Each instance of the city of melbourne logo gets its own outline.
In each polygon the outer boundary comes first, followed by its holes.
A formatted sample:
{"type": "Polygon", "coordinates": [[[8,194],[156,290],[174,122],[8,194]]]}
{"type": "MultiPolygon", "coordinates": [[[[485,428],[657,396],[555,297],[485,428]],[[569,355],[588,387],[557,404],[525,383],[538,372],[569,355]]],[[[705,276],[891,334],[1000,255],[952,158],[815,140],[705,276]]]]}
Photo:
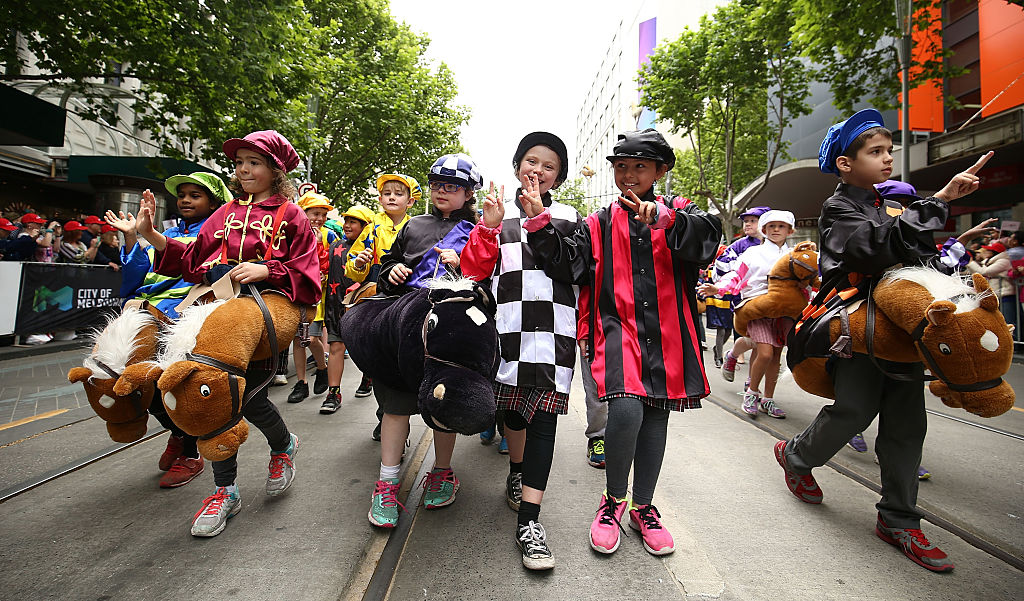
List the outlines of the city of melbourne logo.
{"type": "Polygon", "coordinates": [[[35,290],[32,307],[33,311],[37,313],[42,312],[51,307],[55,306],[64,311],[70,310],[73,306],[74,292],[70,286],[65,286],[54,291],[45,286],[42,286],[35,290]]]}

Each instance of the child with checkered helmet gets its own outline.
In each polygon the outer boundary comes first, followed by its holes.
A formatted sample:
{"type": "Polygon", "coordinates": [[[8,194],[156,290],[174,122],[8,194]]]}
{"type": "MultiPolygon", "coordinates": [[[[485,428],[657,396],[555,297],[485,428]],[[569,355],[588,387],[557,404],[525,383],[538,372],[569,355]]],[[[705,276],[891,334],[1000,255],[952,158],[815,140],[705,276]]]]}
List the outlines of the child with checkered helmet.
{"type": "Polygon", "coordinates": [[[674,150],[657,130],[649,129],[620,134],[611,156],[615,182],[621,193],[609,206],[599,209],[566,235],[552,221],[554,216],[537,195],[525,195],[522,200],[527,219],[524,225],[534,256],[542,259],[544,271],[554,280],[590,287],[589,302],[580,303],[581,320],[588,319],[588,357],[601,401],[608,402],[608,420],[605,434],[606,488],[590,530],[592,548],[601,553],[613,553],[619,546],[620,523],[628,508],[630,525],[641,532],[644,547],[655,556],[674,552],[674,541],[652,502],[664,455],[670,411],[700,408],[700,399],[710,394],[696,331],[698,318],[695,291],[699,269],[713,261],[722,233],[720,220],[686,201],[673,208],[655,194],[654,186],[675,164],[674,150]],[[627,494],[631,467],[634,474],[631,502],[627,494]]]}
{"type": "Polygon", "coordinates": [[[522,226],[528,218],[523,209],[524,197],[540,202],[552,214],[551,223],[567,236],[583,222],[575,208],[553,200],[550,193],[566,179],[568,171],[568,151],[560,138],[548,132],[534,132],[523,137],[511,161],[521,186],[511,200],[504,201],[504,189],[496,194],[493,183],[483,205],[483,220],[475,226],[461,255],[462,274],[488,283],[497,303],[497,323],[501,353],[494,387],[498,410],[505,410],[504,428],[508,443],[510,465],[506,483],[506,501],[519,514],[516,535],[525,568],[538,570],[554,568],[554,559],[546,543],[546,533],[538,517],[552,462],[558,414],[567,414],[575,358],[577,285],[550,279],[544,272],[522,226]]]}
{"type": "MultiPolygon", "coordinates": [[[[477,216],[474,207],[474,191],[482,187],[482,179],[475,161],[465,153],[443,155],[432,165],[428,178],[430,185],[432,207],[429,213],[411,218],[401,230],[383,261],[378,280],[378,291],[390,295],[398,295],[427,285],[428,280],[444,275],[448,270],[459,275],[460,255],[475,225],[477,216]]],[[[409,432],[409,416],[419,413],[417,395],[392,389],[375,381],[375,393],[383,413],[381,424],[381,459],[380,476],[375,485],[368,517],[372,524],[384,528],[395,528],[398,518],[398,474],[402,455],[409,432]]],[[[457,434],[435,431],[433,435],[435,455],[434,466],[424,479],[424,509],[434,509],[449,505],[454,502],[460,484],[450,466],[457,434]]]]}

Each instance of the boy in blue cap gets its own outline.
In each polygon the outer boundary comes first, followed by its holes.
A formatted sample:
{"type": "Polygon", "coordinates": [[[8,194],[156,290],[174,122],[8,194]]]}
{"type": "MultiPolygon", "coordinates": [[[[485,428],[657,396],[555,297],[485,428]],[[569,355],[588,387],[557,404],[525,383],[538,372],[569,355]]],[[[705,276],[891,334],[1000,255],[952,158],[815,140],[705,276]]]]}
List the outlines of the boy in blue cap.
{"type": "MultiPolygon", "coordinates": [[[[921,514],[916,507],[918,484],[917,472],[926,431],[922,365],[894,363],[856,353],[849,358],[831,357],[836,402],[822,409],[812,423],[792,440],[777,443],[774,450],[790,491],[800,500],[813,504],[821,503],[823,495],[810,470],[826,463],[855,435],[880,415],[876,449],[881,472],[881,499],[877,505],[876,534],[923,568],[946,573],[954,567],[948,556],[926,538],[920,529],[921,514]],[[911,376],[907,381],[892,375],[911,376]]],[[[834,194],[825,201],[819,222],[822,287],[812,303],[820,305],[832,290],[843,290],[879,276],[894,265],[927,264],[948,273],[950,268],[941,262],[931,232],[942,229],[949,215],[948,203],[978,189],[978,173],[993,153],[987,154],[933,196],[903,205],[883,199],[873,185],[886,181],[892,173],[892,138],[877,110],[867,108],[829,129],[819,149],[819,169],[842,178],[834,194]]],[[[829,356],[828,318],[805,321],[797,335],[791,339],[788,359],[792,367],[806,356],[829,356]]],[[[861,285],[861,292],[850,300],[866,298],[868,286],[861,285]]]]}

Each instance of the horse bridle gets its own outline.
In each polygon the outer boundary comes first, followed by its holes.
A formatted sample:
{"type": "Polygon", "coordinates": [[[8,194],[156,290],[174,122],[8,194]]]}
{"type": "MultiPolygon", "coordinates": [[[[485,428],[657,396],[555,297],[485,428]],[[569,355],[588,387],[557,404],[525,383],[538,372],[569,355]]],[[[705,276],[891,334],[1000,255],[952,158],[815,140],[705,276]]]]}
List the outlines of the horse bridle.
{"type": "MultiPolygon", "coordinates": [[[[109,422],[114,424],[124,423],[128,423],[141,417],[147,413],[147,409],[142,406],[142,401],[143,395],[142,390],[137,388],[124,397],[130,401],[135,409],[136,415],[125,422],[109,422]]],[[[104,363],[96,358],[92,358],[92,361],[111,378],[116,381],[120,379],[121,375],[104,363]]]]}
{"type": "Polygon", "coordinates": [[[772,275],[767,276],[769,280],[786,281],[795,281],[800,282],[806,280],[812,280],[818,274],[818,270],[816,266],[812,266],[790,255],[788,266],[791,277],[772,275]],[[795,270],[795,265],[808,270],[809,275],[802,277],[798,277],[795,270]]]}

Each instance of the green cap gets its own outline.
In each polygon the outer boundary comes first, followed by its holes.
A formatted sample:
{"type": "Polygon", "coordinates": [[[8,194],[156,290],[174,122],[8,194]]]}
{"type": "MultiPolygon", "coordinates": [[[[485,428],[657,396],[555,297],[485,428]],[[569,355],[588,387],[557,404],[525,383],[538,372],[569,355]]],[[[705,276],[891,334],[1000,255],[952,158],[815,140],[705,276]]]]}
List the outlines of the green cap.
{"type": "Polygon", "coordinates": [[[190,183],[201,186],[213,194],[212,202],[223,204],[229,202],[233,197],[231,191],[220,177],[215,174],[207,172],[194,172],[187,175],[175,175],[168,178],[165,182],[166,189],[173,195],[177,195],[177,189],[181,184],[190,183]]]}

